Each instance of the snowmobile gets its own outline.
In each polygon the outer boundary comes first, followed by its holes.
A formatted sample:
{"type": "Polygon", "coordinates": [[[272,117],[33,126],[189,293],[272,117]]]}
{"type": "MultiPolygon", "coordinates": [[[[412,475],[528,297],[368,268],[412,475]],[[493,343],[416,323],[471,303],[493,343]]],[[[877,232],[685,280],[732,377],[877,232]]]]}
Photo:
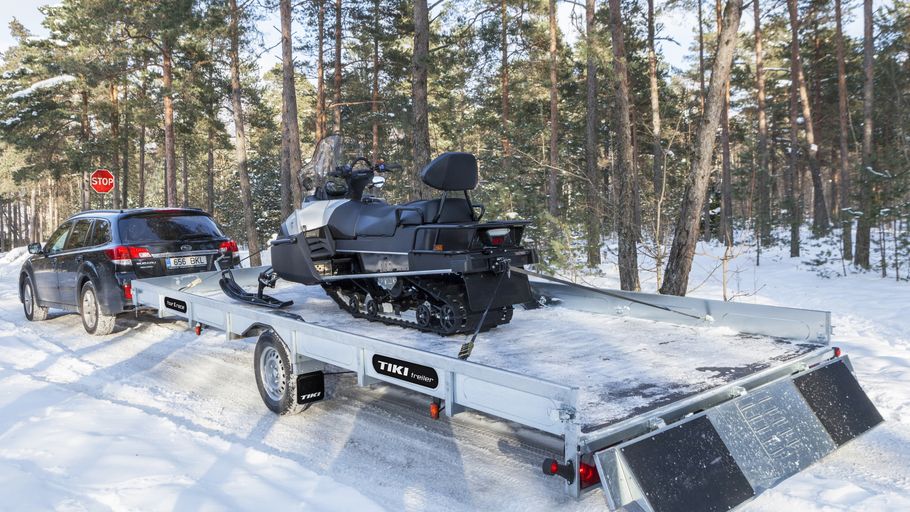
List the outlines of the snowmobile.
{"type": "Polygon", "coordinates": [[[473,203],[470,194],[478,185],[478,160],[470,153],[450,152],[439,155],[419,173],[422,183],[440,192],[439,198],[392,205],[373,195],[386,183],[383,174],[402,169],[400,165],[372,161],[360,155],[345,163],[346,141],[336,134],[321,140],[308,166],[301,173],[303,189],[315,191],[282,223],[280,234],[271,244],[272,269],[260,276],[259,294],[254,295],[232,286],[228,274],[221,287],[234,298],[270,307],[282,307],[289,304],[264,295],[262,287],[273,286],[278,278],[307,285],[320,285],[339,307],[356,317],[446,335],[484,331],[511,321],[514,305],[533,301],[527,276],[510,270],[538,262],[535,250],[521,246],[524,229],[531,221],[517,220],[484,222],[485,206],[473,203]]]}

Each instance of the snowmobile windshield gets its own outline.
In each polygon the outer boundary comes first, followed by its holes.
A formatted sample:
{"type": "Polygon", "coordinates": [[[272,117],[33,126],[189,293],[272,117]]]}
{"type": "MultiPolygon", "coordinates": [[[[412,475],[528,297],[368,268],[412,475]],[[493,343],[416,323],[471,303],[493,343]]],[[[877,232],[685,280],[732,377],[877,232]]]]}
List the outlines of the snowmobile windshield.
{"type": "Polygon", "coordinates": [[[331,135],[322,139],[317,145],[314,152],[313,157],[304,167],[304,173],[313,176],[320,185],[325,182],[330,172],[338,166],[343,164],[344,141],[341,135],[331,135]]]}

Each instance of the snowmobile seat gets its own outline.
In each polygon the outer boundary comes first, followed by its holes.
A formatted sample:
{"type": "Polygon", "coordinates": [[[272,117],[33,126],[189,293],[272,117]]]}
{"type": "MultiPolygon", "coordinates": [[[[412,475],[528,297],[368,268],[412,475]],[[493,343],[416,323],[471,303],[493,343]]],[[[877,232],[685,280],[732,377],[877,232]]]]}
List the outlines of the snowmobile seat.
{"type": "Polygon", "coordinates": [[[435,189],[443,191],[460,191],[473,190],[478,185],[478,167],[476,158],[473,154],[458,152],[446,152],[437,157],[426,166],[420,173],[421,180],[427,185],[435,189]]]}
{"type": "Polygon", "coordinates": [[[406,207],[420,209],[423,215],[424,223],[432,223],[435,218],[437,223],[464,223],[474,221],[472,209],[466,198],[460,197],[452,197],[452,198],[417,201],[412,202],[405,205],[406,207]],[[440,206],[443,208],[440,213],[440,206]]]}

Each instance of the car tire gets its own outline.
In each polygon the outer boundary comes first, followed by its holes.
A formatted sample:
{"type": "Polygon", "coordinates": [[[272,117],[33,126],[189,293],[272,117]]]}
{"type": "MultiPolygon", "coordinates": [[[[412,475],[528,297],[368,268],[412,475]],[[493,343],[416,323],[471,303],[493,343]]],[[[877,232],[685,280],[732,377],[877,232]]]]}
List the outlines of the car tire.
{"type": "Polygon", "coordinates": [[[42,321],[46,319],[48,315],[48,308],[39,305],[31,277],[26,277],[23,282],[22,287],[22,297],[23,307],[26,318],[30,321],[42,321]]]}
{"type": "Polygon", "coordinates": [[[259,336],[254,353],[254,368],[256,381],[262,400],[269,409],[279,415],[289,415],[299,413],[307,409],[310,404],[298,405],[296,388],[297,380],[290,363],[290,356],[289,351],[283,341],[273,331],[265,331],[259,336]]]}
{"type": "Polygon", "coordinates": [[[87,281],[82,287],[80,295],[79,310],[83,325],[87,333],[100,336],[109,334],[113,331],[116,321],[116,316],[104,314],[101,309],[95,285],[91,281],[87,281]]]}

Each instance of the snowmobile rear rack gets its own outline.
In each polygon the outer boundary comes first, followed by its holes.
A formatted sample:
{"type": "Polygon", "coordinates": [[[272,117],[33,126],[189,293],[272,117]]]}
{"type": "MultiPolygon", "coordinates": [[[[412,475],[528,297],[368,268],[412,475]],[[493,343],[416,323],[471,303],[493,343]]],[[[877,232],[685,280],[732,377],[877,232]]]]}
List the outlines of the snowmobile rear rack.
{"type": "MultiPolygon", "coordinates": [[[[327,302],[318,288],[289,284],[279,285],[275,293],[282,298],[294,298],[297,304],[285,312],[228,300],[205,272],[132,281],[135,305],[157,309],[159,316],[187,320],[189,329],[201,324],[225,331],[228,337],[249,336],[263,332],[286,347],[298,385],[297,404],[311,403],[313,394],[299,391],[322,382],[318,372],[344,370],[356,373],[358,386],[383,383],[428,396],[449,418],[471,410],[538,430],[560,441],[561,453],[542,448],[551,457],[543,472],[554,474],[567,494],[577,497],[602,487],[607,508],[664,512],[732,509],[818,460],[883,421],[855,379],[849,358],[831,345],[831,325],[829,312],[616,291],[595,295],[557,283],[532,282],[535,292],[560,301],[558,306],[515,312],[517,321],[487,334],[491,339],[478,345],[469,361],[456,358],[461,341],[352,319],[327,302]]],[[[230,275],[239,289],[258,289],[263,268],[235,269],[230,275]]]]}

